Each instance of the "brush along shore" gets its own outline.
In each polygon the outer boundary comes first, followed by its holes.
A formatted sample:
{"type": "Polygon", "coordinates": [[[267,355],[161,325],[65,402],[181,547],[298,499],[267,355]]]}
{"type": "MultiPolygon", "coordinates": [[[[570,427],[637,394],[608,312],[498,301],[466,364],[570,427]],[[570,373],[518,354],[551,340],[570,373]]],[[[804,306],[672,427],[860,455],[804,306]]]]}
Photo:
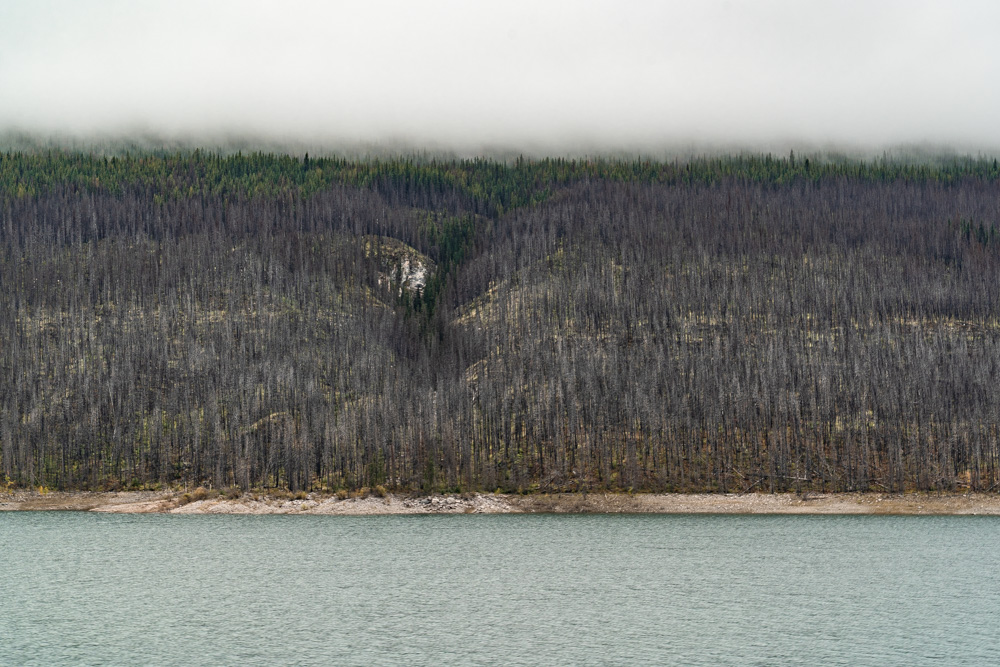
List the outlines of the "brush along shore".
{"type": "Polygon", "coordinates": [[[944,515],[1000,515],[1000,495],[989,493],[957,494],[814,493],[808,494],[665,494],[581,493],[516,495],[512,494],[474,493],[443,495],[404,495],[391,493],[350,497],[318,493],[228,494],[198,489],[187,493],[146,491],[114,492],[56,492],[18,491],[0,494],[0,511],[61,510],[115,513],[363,515],[500,513],[586,513],[827,514],[944,515]]]}

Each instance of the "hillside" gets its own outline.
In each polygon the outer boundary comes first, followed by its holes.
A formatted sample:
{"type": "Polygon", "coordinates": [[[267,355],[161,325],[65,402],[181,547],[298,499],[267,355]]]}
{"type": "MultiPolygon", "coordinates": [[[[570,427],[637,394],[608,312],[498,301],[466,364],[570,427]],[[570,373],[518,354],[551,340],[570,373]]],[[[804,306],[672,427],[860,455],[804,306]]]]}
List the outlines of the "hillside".
{"type": "Polygon", "coordinates": [[[402,490],[639,490],[662,491],[992,489],[1000,482],[1000,397],[995,390],[1000,360],[1000,170],[993,159],[928,164],[737,156],[681,164],[606,160],[474,161],[304,159],[278,155],[150,154],[116,157],[50,152],[0,154],[0,468],[8,485],[97,490],[178,484],[329,490],[381,486],[402,490]]]}

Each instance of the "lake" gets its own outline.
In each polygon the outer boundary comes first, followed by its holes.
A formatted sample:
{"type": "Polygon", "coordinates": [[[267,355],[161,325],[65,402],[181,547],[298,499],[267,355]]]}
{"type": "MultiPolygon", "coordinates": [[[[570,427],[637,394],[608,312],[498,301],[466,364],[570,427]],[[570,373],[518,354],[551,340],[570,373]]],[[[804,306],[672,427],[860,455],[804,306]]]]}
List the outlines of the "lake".
{"type": "Polygon", "coordinates": [[[12,512],[0,514],[0,665],[112,664],[195,665],[245,664],[348,665],[538,665],[667,664],[690,665],[1000,665],[1000,518],[980,517],[613,515],[491,515],[350,517],[114,515],[68,512],[12,512]]]}

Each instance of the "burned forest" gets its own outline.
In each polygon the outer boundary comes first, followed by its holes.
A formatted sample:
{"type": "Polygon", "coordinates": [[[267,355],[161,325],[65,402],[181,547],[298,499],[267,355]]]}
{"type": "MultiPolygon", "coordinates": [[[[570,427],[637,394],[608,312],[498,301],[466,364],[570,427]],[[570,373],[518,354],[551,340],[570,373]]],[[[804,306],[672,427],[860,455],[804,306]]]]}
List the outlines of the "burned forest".
{"type": "Polygon", "coordinates": [[[379,486],[404,491],[872,491],[996,489],[1000,478],[1000,171],[995,160],[973,159],[919,164],[760,155],[667,162],[632,160],[345,159],[195,152],[108,156],[41,150],[0,154],[0,481],[7,485],[96,490],[194,484],[223,488],[356,489],[379,486]]]}

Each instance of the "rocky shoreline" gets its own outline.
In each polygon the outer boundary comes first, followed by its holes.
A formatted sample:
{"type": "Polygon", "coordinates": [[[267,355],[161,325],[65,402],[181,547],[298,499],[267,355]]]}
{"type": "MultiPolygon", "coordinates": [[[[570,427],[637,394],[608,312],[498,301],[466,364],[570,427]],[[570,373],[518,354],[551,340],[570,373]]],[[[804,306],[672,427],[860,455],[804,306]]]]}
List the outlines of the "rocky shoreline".
{"type": "Polygon", "coordinates": [[[89,511],[111,513],[360,515],[514,513],[804,514],[957,515],[1000,515],[1000,494],[938,494],[924,493],[902,494],[871,493],[791,494],[640,494],[595,493],[585,494],[492,494],[410,495],[394,494],[348,497],[326,494],[246,494],[233,497],[200,490],[196,493],[142,491],[122,492],[36,492],[18,491],[0,495],[0,511],[89,511]]]}

